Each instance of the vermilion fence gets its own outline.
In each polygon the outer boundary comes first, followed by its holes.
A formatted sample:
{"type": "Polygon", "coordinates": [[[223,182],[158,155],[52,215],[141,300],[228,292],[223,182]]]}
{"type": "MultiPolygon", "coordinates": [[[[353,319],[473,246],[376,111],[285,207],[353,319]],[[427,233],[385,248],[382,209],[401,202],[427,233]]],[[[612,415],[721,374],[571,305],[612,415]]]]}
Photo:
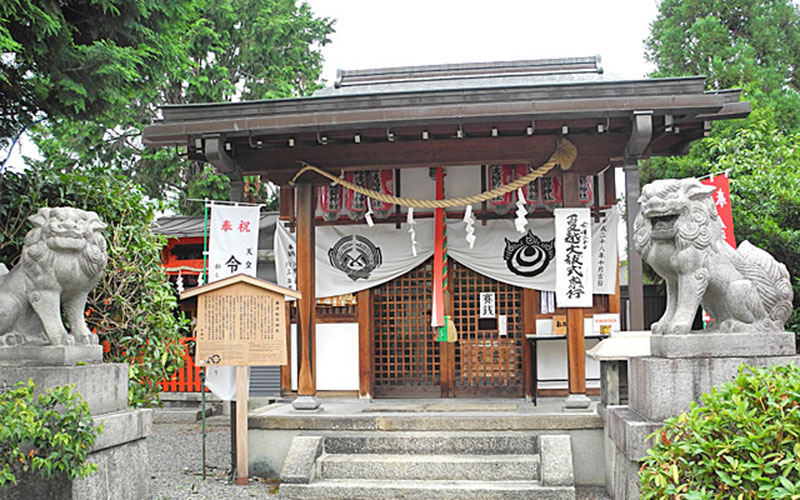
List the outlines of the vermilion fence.
{"type": "Polygon", "coordinates": [[[194,344],[195,337],[186,337],[180,340],[183,350],[184,365],[175,372],[171,379],[160,382],[163,392],[200,392],[202,388],[202,384],[200,376],[201,368],[195,365],[193,359],[190,349],[194,344]]]}

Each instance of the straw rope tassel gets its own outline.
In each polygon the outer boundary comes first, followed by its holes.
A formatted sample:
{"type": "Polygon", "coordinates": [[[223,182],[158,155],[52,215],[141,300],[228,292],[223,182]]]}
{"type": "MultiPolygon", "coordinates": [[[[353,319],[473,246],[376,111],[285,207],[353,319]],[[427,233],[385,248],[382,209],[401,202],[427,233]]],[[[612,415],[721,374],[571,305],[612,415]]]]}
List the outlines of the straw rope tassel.
{"type": "Polygon", "coordinates": [[[560,139],[556,150],[544,164],[522,177],[495,189],[472,196],[438,200],[424,200],[399,197],[374,191],[347,181],[308,163],[300,162],[303,166],[288,184],[295,185],[298,178],[308,171],[312,171],[340,185],[370,198],[386,203],[415,208],[453,208],[482,202],[511,192],[546,174],[558,165],[564,170],[570,169],[577,156],[577,149],[568,139],[560,139]]]}

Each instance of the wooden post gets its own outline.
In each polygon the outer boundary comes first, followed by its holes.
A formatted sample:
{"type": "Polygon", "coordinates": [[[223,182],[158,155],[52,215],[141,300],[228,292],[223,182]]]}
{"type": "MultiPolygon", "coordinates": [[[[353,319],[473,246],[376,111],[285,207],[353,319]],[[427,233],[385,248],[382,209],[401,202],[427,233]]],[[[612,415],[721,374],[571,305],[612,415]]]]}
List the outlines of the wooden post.
{"type": "MultiPolygon", "coordinates": [[[[567,315],[568,384],[570,397],[578,395],[586,399],[585,362],[585,341],[583,329],[583,308],[567,308],[567,315]]],[[[563,178],[563,193],[564,207],[572,208],[581,206],[578,198],[579,174],[571,172],[565,172],[563,178]]]]}
{"type": "Polygon", "coordinates": [[[286,321],[285,330],[285,334],[287,350],[287,356],[286,365],[282,365],[280,369],[281,373],[281,392],[290,392],[292,389],[291,384],[292,368],[292,364],[291,360],[293,355],[291,349],[291,327],[292,323],[291,318],[291,303],[287,302],[285,305],[285,315],[286,321]]]}
{"type": "Polygon", "coordinates": [[[524,394],[526,398],[533,398],[533,380],[531,350],[526,335],[535,333],[535,327],[536,305],[538,302],[538,291],[531,289],[524,288],[522,291],[521,319],[522,323],[521,327],[522,335],[522,349],[523,383],[524,394]]]}
{"type": "Polygon", "coordinates": [[[297,304],[298,312],[297,316],[299,367],[298,390],[298,397],[294,405],[295,409],[306,409],[313,410],[319,407],[319,403],[314,397],[316,393],[316,388],[313,363],[314,353],[316,319],[315,314],[315,243],[314,194],[313,185],[309,183],[301,183],[296,186],[297,220],[297,276],[298,290],[302,295],[297,304]]]}
{"type": "Polygon", "coordinates": [[[236,373],[236,456],[237,474],[236,483],[239,485],[248,485],[248,405],[247,399],[248,395],[248,366],[236,366],[236,373]]]}
{"type": "Polygon", "coordinates": [[[357,311],[359,330],[359,398],[366,399],[371,399],[373,391],[373,372],[374,354],[372,306],[372,289],[368,289],[357,292],[357,311]]]}

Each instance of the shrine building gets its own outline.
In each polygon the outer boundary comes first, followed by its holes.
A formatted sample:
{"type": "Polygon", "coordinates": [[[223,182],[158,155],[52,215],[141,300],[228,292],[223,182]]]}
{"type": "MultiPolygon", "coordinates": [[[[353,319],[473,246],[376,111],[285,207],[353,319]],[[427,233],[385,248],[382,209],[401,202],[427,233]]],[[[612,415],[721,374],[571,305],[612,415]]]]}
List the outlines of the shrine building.
{"type": "Polygon", "coordinates": [[[334,84],[307,97],[248,102],[164,106],[162,120],[144,129],[146,145],[179,148],[192,160],[208,162],[231,178],[231,200],[240,199],[244,176],[257,175],[280,186],[280,215],[275,223],[273,244],[276,282],[303,294],[291,308],[292,325],[287,330],[293,363],[280,371],[282,392],[314,397],[318,391],[356,391],[361,398],[406,397],[504,397],[567,396],[580,399],[598,390],[598,368],[586,360],[585,351],[597,336],[595,316],[627,314],[631,330],[643,330],[640,260],[629,245],[630,311],[620,311],[618,265],[616,167],[624,168],[628,229],[635,217],[639,186],[637,161],[654,156],[685,154],[690,144],[709,133],[712,121],[745,117],[751,109],[738,90],[705,91],[704,77],[622,80],[604,72],[599,57],[340,71],[334,84]],[[592,279],[581,284],[589,303],[580,307],[565,307],[555,297],[566,278],[558,272],[557,216],[560,210],[579,208],[590,214],[586,228],[592,251],[582,256],[592,279]],[[563,333],[563,341],[542,343],[534,352],[527,337],[563,333]],[[518,187],[505,189],[534,172],[540,172],[518,187]],[[475,196],[485,192],[503,193],[485,200],[475,196]],[[435,324],[438,315],[446,316],[445,325],[435,324]],[[346,183],[377,195],[353,191],[346,183]],[[436,207],[450,200],[458,206],[436,207]]]}

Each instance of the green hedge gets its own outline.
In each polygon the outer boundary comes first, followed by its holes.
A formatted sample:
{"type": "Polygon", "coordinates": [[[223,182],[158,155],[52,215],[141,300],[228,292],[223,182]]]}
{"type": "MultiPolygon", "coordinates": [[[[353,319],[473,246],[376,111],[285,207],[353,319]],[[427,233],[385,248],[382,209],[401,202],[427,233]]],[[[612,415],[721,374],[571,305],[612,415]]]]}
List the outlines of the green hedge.
{"type": "Polygon", "coordinates": [[[651,436],[656,443],[643,463],[640,473],[641,499],[756,499],[800,498],[800,368],[794,365],[765,368],[740,367],[737,377],[701,397],[701,404],[692,403],[689,411],[667,420],[663,429],[651,436]]]}

